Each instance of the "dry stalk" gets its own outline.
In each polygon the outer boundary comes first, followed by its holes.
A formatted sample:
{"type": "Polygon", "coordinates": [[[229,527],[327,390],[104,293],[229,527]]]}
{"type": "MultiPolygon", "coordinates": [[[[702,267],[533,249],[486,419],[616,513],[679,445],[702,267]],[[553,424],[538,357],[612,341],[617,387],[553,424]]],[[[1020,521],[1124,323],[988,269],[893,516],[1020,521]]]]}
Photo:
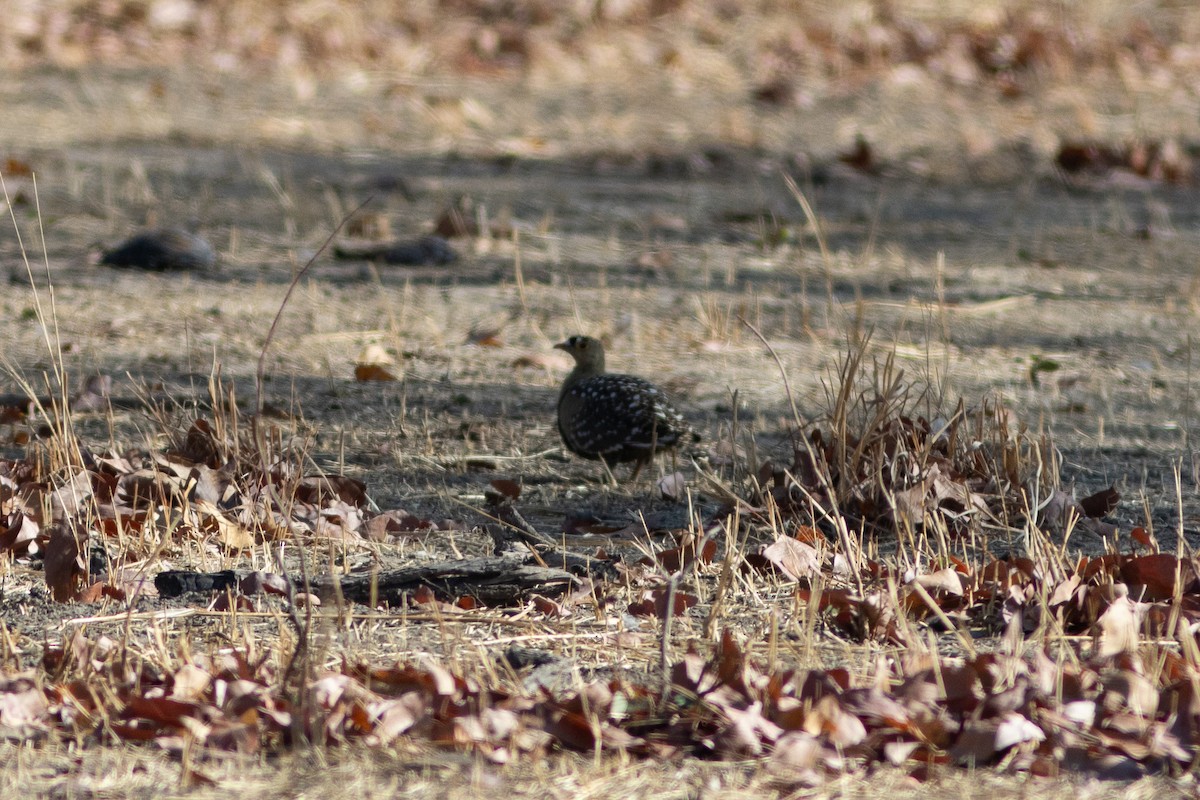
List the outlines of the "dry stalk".
{"type": "MultiPolygon", "coordinates": [[[[264,408],[265,359],[284,312],[297,285],[349,221],[374,199],[371,195],[344,217],[290,282],[264,339],[256,366],[256,412],[251,422],[251,431],[262,472],[270,472],[269,448],[261,424],[264,408]]],[[[283,685],[287,686],[301,661],[306,665],[302,672],[305,676],[310,672],[309,647],[313,612],[310,603],[304,603],[304,621],[300,619],[296,609],[296,587],[290,579],[287,583],[287,619],[295,630],[297,641],[287,661],[283,676],[283,685]]],[[[306,549],[293,529],[291,535],[299,553],[298,563],[305,592],[311,595],[311,583],[308,572],[306,549]]],[[[277,492],[277,487],[269,484],[266,489],[281,510],[286,510],[288,504],[277,492]]],[[[297,707],[302,708],[306,701],[303,692],[298,691],[295,700],[297,707]]],[[[281,553],[275,553],[281,574],[287,574],[281,553]]],[[[271,179],[272,188],[279,186],[271,174],[264,169],[264,178],[271,179]]],[[[287,196],[277,192],[286,206],[287,196]]],[[[298,728],[293,732],[301,736],[304,732],[298,728]]],[[[285,498],[290,501],[291,493],[285,498]]],[[[232,409],[237,406],[231,402],[232,409]]]]}

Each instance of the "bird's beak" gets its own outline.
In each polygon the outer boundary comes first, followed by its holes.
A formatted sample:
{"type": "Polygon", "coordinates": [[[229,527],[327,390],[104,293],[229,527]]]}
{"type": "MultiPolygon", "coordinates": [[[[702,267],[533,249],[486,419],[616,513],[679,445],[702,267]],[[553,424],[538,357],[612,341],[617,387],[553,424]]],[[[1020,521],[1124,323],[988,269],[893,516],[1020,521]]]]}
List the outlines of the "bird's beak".
{"type": "Polygon", "coordinates": [[[553,345],[553,349],[558,349],[566,351],[570,349],[568,341],[562,341],[564,342],[557,343],[553,345]]]}

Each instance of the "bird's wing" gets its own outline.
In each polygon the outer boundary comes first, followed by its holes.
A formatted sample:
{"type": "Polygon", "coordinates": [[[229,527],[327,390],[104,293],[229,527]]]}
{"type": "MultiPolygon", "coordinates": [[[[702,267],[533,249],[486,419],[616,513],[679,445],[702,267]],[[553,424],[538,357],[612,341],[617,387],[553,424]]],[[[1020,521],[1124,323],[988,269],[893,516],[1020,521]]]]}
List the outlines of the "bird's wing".
{"type": "Polygon", "coordinates": [[[622,375],[619,380],[588,381],[570,390],[565,399],[569,401],[572,409],[570,430],[566,438],[580,449],[599,454],[610,453],[627,449],[645,449],[669,447],[677,440],[682,421],[659,389],[645,380],[622,375]]]}

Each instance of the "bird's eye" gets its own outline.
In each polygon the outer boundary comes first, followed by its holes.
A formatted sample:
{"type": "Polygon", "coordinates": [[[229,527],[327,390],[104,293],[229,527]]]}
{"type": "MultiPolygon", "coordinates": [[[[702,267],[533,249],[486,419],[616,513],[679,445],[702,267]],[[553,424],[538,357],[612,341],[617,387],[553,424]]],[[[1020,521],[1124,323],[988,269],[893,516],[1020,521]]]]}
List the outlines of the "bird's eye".
{"type": "Polygon", "coordinates": [[[584,339],[580,339],[577,343],[578,349],[586,349],[588,345],[587,341],[584,339]]]}

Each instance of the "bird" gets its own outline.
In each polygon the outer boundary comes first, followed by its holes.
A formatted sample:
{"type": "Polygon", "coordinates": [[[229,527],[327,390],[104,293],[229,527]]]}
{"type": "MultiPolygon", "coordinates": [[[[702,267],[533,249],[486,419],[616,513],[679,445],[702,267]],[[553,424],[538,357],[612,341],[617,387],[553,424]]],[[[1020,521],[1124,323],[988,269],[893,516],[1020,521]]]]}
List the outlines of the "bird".
{"type": "Polygon", "coordinates": [[[168,227],[139,233],[125,240],[102,255],[99,263],[118,268],[133,268],[154,271],[196,270],[210,270],[216,262],[215,252],[210,243],[201,236],[178,227],[168,227]]]}
{"type": "Polygon", "coordinates": [[[553,346],[573,356],[575,366],[562,383],[557,406],[557,420],[560,436],[568,450],[586,459],[601,461],[607,469],[617,463],[636,462],[630,481],[636,480],[641,470],[659,451],[672,451],[685,441],[696,442],[700,439],[662,390],[649,381],[632,375],[606,372],[604,347],[601,341],[590,336],[574,335],[553,346]]]}

